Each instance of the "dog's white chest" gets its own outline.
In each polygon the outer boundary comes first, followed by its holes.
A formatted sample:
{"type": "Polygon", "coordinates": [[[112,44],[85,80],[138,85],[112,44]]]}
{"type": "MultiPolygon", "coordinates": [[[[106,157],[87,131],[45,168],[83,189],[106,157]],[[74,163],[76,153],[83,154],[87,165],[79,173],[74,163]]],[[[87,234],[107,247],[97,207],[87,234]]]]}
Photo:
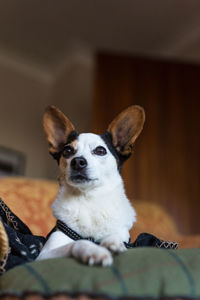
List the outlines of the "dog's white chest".
{"type": "Polygon", "coordinates": [[[109,207],[104,207],[101,203],[98,207],[92,203],[84,203],[78,207],[70,207],[69,209],[69,213],[67,213],[67,217],[68,221],[74,230],[76,230],[82,234],[80,235],[87,236],[91,236],[96,238],[100,238],[105,232],[111,231],[118,216],[116,211],[113,211],[111,215],[111,212],[110,214],[109,207]]]}
{"type": "Polygon", "coordinates": [[[71,199],[68,201],[58,197],[53,204],[52,207],[54,215],[56,218],[61,220],[75,231],[84,237],[92,237],[96,239],[96,240],[100,240],[106,236],[120,231],[123,227],[129,230],[135,220],[135,213],[127,199],[118,199],[114,199],[114,195],[110,195],[106,198],[102,199],[86,199],[83,197],[71,199]]]}

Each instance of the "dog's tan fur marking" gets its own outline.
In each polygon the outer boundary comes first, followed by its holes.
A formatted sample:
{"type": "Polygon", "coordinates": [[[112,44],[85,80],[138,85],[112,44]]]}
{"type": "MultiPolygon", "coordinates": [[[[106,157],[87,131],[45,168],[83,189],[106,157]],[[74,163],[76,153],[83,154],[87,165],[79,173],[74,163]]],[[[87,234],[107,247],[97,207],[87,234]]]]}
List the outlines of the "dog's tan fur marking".
{"type": "Polygon", "coordinates": [[[113,143],[116,148],[117,151],[123,155],[128,155],[132,153],[133,149],[133,145],[135,141],[139,135],[142,130],[145,119],[145,114],[143,108],[139,106],[135,105],[128,108],[118,115],[111,123],[108,128],[108,130],[111,134],[113,143]]]}
{"type": "Polygon", "coordinates": [[[60,151],[62,146],[65,144],[70,133],[74,130],[74,126],[73,125],[65,115],[58,109],[54,106],[49,106],[46,110],[44,114],[43,121],[44,130],[48,141],[49,143],[49,152],[51,153],[55,153],[60,151]]]}
{"type": "MultiPolygon", "coordinates": [[[[60,171],[59,178],[59,183],[60,185],[64,185],[66,182],[66,175],[67,161],[65,157],[61,156],[59,164],[60,171]]],[[[72,147],[74,150],[76,154],[76,152],[78,147],[77,142],[77,140],[72,141],[70,144],[67,144],[72,147]]]]}
{"type": "Polygon", "coordinates": [[[60,171],[59,174],[59,183],[61,186],[65,184],[66,180],[65,176],[66,178],[66,176],[67,160],[63,157],[61,155],[59,166],[60,171]]]}
{"type": "Polygon", "coordinates": [[[75,151],[76,153],[78,146],[77,140],[75,140],[73,141],[68,145],[71,146],[75,151]]]}

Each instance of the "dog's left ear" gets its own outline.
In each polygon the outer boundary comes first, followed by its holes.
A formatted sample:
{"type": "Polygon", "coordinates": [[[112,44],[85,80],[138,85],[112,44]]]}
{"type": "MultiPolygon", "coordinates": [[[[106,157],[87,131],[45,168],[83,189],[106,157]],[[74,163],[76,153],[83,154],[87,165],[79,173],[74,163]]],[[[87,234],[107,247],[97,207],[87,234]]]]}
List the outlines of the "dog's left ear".
{"type": "Polygon", "coordinates": [[[111,134],[112,138],[112,142],[115,148],[120,155],[125,156],[129,156],[133,151],[133,145],[135,141],[141,132],[142,130],[145,119],[145,113],[143,108],[137,105],[134,105],[129,107],[118,115],[111,123],[108,128],[108,132],[111,134]]]}

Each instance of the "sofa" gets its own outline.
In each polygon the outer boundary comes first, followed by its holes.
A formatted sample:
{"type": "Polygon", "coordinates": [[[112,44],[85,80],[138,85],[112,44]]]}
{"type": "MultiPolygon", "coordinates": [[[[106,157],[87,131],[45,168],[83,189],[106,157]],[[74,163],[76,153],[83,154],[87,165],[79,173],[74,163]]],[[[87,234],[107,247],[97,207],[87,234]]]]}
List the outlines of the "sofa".
{"type": "MultiPolygon", "coordinates": [[[[137,222],[131,232],[132,242],[141,232],[148,232],[164,240],[177,241],[179,246],[178,250],[163,249],[150,247],[140,247],[128,250],[124,253],[114,257],[114,264],[110,267],[88,267],[71,258],[60,258],[43,261],[35,261],[20,265],[4,273],[0,278],[0,297],[4,299],[69,299],[73,298],[82,299],[123,299],[127,298],[134,299],[164,299],[168,298],[175,299],[200,299],[200,236],[194,235],[187,236],[179,233],[175,223],[166,211],[157,205],[139,201],[132,201],[137,214],[137,222]]],[[[0,178],[0,196],[10,208],[31,230],[36,235],[46,236],[56,223],[51,213],[50,205],[55,197],[58,189],[58,182],[15,177],[0,178]]],[[[9,250],[9,244],[3,228],[0,226],[0,258],[3,262],[9,250]]]]}

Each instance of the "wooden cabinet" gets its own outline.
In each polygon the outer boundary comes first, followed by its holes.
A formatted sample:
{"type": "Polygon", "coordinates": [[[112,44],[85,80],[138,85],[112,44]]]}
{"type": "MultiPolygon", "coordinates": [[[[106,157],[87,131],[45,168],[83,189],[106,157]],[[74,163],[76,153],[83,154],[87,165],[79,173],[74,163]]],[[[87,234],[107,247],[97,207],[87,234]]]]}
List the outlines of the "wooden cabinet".
{"type": "Polygon", "coordinates": [[[200,66],[182,63],[103,54],[99,54],[96,59],[96,70],[93,111],[93,130],[102,134],[111,120],[123,109],[132,104],[138,104],[144,107],[146,114],[146,122],[142,133],[135,144],[135,151],[131,158],[124,164],[123,175],[128,196],[137,199],[157,203],[167,209],[176,221],[180,231],[184,233],[200,233],[200,134],[200,66]]]}

